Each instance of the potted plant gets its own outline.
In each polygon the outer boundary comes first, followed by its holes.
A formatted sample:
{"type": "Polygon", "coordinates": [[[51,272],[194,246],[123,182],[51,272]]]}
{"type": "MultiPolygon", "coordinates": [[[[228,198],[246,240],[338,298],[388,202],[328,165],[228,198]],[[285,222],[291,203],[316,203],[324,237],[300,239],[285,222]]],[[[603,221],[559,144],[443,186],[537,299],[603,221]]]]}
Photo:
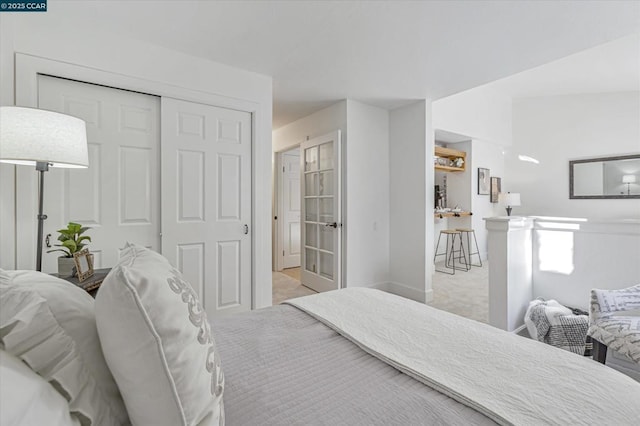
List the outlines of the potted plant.
{"type": "Polygon", "coordinates": [[[47,251],[47,253],[55,252],[59,251],[64,253],[64,256],[58,257],[58,275],[64,278],[73,276],[73,270],[75,265],[73,255],[83,249],[87,243],[84,242],[91,242],[91,237],[83,234],[91,228],[83,226],[77,223],[69,222],[66,228],[58,230],[59,235],[57,240],[61,242],[60,244],[55,244],[54,246],[59,248],[47,251]]]}

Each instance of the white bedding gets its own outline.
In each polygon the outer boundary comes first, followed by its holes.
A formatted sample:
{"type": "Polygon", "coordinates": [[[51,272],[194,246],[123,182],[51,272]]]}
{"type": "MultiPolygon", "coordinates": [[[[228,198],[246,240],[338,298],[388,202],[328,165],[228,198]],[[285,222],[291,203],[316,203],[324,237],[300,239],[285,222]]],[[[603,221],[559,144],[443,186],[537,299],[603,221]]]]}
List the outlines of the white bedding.
{"type": "Polygon", "coordinates": [[[409,300],[379,291],[361,288],[340,290],[296,299],[286,302],[303,310],[334,329],[368,352],[404,372],[503,424],[606,424],[627,425],[636,424],[640,416],[640,384],[628,377],[592,360],[409,300]]]}

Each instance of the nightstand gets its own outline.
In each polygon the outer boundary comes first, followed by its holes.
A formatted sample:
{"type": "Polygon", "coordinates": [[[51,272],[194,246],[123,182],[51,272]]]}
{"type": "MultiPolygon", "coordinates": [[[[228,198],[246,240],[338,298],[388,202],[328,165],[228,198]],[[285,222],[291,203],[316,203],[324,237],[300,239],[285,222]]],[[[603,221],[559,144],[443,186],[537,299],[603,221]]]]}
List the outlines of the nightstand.
{"type": "MultiPolygon", "coordinates": [[[[110,272],[111,268],[95,269],[94,274],[90,277],[81,282],[80,283],[76,276],[71,277],[61,278],[87,291],[94,299],[96,295],[100,286],[107,275],[110,272]]],[[[58,274],[50,274],[57,277],[58,277],[58,274]]]]}

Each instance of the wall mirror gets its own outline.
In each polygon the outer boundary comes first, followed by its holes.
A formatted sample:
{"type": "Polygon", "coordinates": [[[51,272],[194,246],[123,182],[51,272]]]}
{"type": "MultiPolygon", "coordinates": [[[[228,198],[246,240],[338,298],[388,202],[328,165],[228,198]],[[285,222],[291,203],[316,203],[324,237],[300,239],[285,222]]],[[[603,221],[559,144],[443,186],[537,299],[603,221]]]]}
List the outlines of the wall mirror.
{"type": "Polygon", "coordinates": [[[570,188],[570,199],[617,199],[640,198],[640,154],[576,160],[569,162],[570,188]]]}

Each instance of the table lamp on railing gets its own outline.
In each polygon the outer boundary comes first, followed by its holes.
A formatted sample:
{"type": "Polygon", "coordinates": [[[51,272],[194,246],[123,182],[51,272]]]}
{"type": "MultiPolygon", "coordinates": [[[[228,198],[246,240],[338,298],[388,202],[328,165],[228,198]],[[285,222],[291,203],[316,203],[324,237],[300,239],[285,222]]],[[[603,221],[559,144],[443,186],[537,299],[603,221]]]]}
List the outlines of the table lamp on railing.
{"type": "Polygon", "coordinates": [[[521,205],[520,193],[512,193],[508,192],[506,193],[501,193],[499,196],[500,200],[506,207],[507,215],[509,216],[511,215],[512,207],[521,205]]]}
{"type": "Polygon", "coordinates": [[[83,120],[64,114],[32,108],[12,107],[0,107],[0,162],[34,166],[39,173],[38,202],[38,228],[36,262],[36,269],[41,272],[42,262],[43,222],[48,217],[43,214],[44,174],[50,167],[73,168],[88,168],[88,154],[86,128],[83,120]]]}

